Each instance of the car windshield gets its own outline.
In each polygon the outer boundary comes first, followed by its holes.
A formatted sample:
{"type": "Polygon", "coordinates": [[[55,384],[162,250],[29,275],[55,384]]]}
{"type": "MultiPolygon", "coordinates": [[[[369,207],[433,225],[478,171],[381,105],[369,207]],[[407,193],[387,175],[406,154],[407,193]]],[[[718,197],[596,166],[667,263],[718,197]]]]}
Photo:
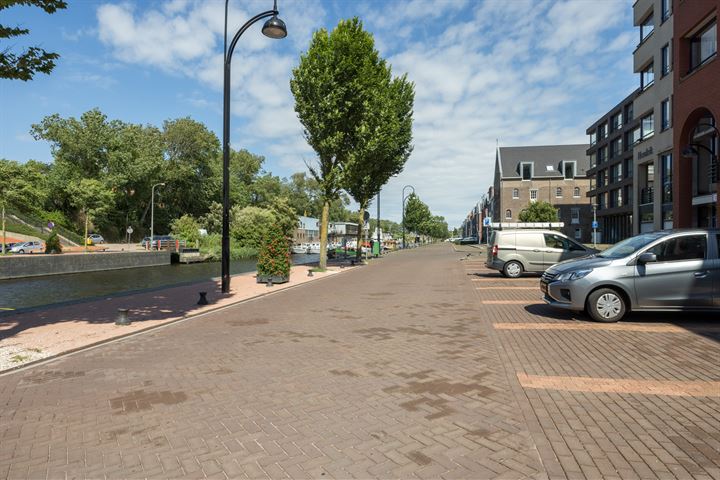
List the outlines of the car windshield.
{"type": "Polygon", "coordinates": [[[638,251],[654,241],[666,235],[666,233],[660,232],[654,233],[643,234],[627,239],[616,244],[604,251],[598,254],[598,257],[616,259],[626,257],[638,251]]]}

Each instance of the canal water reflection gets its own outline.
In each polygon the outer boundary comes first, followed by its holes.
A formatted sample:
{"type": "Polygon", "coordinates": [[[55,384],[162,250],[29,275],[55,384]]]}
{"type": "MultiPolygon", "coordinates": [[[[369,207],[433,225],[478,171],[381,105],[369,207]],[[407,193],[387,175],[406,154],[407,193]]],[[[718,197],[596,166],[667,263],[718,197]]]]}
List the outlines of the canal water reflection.
{"type": "MultiPolygon", "coordinates": [[[[46,305],[57,303],[151,288],[161,287],[206,280],[220,276],[221,269],[219,261],[184,265],[174,265],[71,274],[46,276],[9,280],[0,280],[0,313],[5,309],[16,309],[46,305]]],[[[231,274],[247,273],[256,270],[256,259],[231,262],[231,274]]],[[[293,255],[292,259],[295,264],[318,262],[319,255],[293,255]]]]}

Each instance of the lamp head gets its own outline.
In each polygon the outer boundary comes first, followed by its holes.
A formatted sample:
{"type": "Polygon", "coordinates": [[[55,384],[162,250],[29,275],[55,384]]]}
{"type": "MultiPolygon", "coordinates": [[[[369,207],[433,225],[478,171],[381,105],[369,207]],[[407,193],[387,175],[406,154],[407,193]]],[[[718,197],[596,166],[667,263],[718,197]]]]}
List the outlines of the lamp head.
{"type": "Polygon", "coordinates": [[[690,158],[695,155],[699,153],[693,146],[689,145],[688,145],[682,149],[681,153],[682,157],[686,158],[690,158]]]}
{"type": "Polygon", "coordinates": [[[287,31],[285,23],[276,15],[274,15],[266,21],[262,28],[262,33],[266,36],[273,39],[281,39],[287,37],[287,31]]]}

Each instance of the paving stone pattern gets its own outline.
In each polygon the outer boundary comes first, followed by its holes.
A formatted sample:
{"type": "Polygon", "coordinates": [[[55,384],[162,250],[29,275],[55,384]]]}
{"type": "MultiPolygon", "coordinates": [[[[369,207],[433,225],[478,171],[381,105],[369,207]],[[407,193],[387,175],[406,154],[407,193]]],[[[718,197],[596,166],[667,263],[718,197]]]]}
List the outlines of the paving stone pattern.
{"type": "MultiPolygon", "coordinates": [[[[554,380],[573,377],[706,382],[720,381],[718,338],[708,317],[692,324],[674,323],[679,329],[646,330],[495,328],[495,324],[537,323],[576,324],[573,315],[554,313],[538,303],[538,291],[512,288],[537,285],[537,277],[508,281],[484,269],[477,256],[466,258],[446,244],[396,254],[357,270],[79,353],[0,377],[0,477],[15,478],[606,478],[720,478],[720,409],[718,396],[673,396],[522,388],[518,375],[554,380]],[[506,289],[477,290],[481,286],[502,286],[506,289]]],[[[665,314],[659,324],[644,316],[639,322],[646,326],[667,325],[672,317],[665,314]]]]}

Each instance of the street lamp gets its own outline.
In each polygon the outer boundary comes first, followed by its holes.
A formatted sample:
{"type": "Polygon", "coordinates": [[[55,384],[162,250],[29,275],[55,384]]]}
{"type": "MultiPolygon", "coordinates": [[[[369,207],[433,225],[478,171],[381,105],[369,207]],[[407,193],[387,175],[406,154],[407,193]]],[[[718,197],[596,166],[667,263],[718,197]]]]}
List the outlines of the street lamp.
{"type": "Polygon", "coordinates": [[[223,210],[221,263],[222,275],[222,293],[230,293],[230,254],[229,221],[230,198],[229,175],[230,154],[229,150],[230,140],[230,104],[231,66],[232,56],[236,45],[242,35],[251,25],[264,18],[270,17],[262,27],[262,33],[269,38],[281,39],[287,36],[286,24],[278,17],[277,0],[274,0],[273,9],[261,13],[248,20],[235,34],[228,48],[227,44],[228,0],[225,2],[224,33],[224,80],[223,103],[223,210]]]}
{"type": "Polygon", "coordinates": [[[412,189],[412,194],[415,194],[415,188],[411,185],[405,185],[402,190],[402,219],[403,241],[403,249],[407,248],[406,247],[405,222],[405,203],[409,195],[407,197],[405,194],[405,190],[408,188],[412,189]]]}
{"type": "Polygon", "coordinates": [[[157,183],[152,186],[151,191],[151,211],[150,242],[150,250],[153,246],[154,228],[154,191],[155,187],[160,186],[165,186],[165,183],[157,183]]]}

